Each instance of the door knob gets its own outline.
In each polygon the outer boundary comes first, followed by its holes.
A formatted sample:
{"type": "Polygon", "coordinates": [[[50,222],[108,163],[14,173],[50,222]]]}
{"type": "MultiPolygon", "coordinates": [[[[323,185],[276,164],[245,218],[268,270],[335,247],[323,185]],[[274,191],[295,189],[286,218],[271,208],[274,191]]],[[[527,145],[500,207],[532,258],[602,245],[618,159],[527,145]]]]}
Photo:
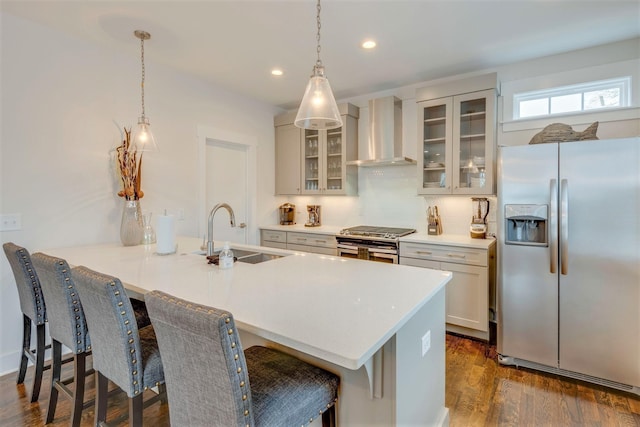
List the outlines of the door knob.
{"type": "Polygon", "coordinates": [[[246,223],[240,223],[239,226],[239,228],[245,228],[247,227],[246,223]]]}

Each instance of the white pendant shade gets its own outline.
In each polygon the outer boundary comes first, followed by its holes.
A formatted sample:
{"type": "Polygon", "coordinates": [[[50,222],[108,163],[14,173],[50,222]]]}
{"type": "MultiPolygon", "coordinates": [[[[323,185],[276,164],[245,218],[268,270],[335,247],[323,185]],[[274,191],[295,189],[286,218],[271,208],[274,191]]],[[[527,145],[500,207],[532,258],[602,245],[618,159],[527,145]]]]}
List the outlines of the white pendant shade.
{"type": "Polygon", "coordinates": [[[342,120],[328,80],[323,74],[323,70],[316,70],[323,67],[316,67],[314,74],[307,85],[304,95],[295,120],[295,126],[306,129],[334,129],[342,126],[342,120]]]}
{"type": "Polygon", "coordinates": [[[137,126],[133,133],[132,148],[138,152],[142,152],[157,151],[158,149],[153,135],[150,129],[149,121],[145,118],[140,118],[137,126]]]}

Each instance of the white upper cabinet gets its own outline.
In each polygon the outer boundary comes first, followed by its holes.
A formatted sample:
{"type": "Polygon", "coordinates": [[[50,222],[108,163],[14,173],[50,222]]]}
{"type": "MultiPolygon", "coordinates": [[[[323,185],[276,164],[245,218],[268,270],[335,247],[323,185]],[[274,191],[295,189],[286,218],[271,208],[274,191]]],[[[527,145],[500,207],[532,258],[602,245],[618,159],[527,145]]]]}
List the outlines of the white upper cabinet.
{"type": "Polygon", "coordinates": [[[329,130],[308,130],[296,128],[292,123],[296,113],[288,113],[277,117],[274,121],[276,128],[275,134],[276,160],[276,195],[304,194],[333,195],[357,195],[358,173],[356,165],[346,165],[348,161],[356,160],[358,153],[358,126],[359,108],[351,104],[339,104],[339,109],[343,122],[343,127],[329,130]]]}
{"type": "Polygon", "coordinates": [[[304,131],[290,123],[287,124],[276,125],[275,130],[275,192],[279,195],[292,195],[301,194],[300,181],[301,168],[300,165],[301,146],[300,142],[304,131]]]}
{"type": "Polygon", "coordinates": [[[496,90],[487,86],[496,86],[495,74],[467,80],[463,83],[424,88],[417,91],[418,131],[418,153],[417,157],[419,172],[418,194],[446,194],[485,195],[495,194],[495,163],[496,143],[495,139],[496,119],[496,90]],[[469,93],[444,95],[448,90],[456,90],[469,89],[469,93]],[[470,91],[480,86],[485,90],[470,91]]]}

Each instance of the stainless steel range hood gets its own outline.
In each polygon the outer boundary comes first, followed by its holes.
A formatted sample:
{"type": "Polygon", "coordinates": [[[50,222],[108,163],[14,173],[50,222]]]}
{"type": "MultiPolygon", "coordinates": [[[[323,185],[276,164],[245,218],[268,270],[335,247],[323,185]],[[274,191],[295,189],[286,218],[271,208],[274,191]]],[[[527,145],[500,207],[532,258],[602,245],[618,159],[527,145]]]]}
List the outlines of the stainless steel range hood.
{"type": "Polygon", "coordinates": [[[369,101],[369,137],[368,144],[366,148],[366,157],[355,161],[346,162],[348,165],[369,166],[384,166],[407,165],[416,164],[415,160],[402,156],[402,101],[394,96],[386,97],[375,99],[369,101]]]}

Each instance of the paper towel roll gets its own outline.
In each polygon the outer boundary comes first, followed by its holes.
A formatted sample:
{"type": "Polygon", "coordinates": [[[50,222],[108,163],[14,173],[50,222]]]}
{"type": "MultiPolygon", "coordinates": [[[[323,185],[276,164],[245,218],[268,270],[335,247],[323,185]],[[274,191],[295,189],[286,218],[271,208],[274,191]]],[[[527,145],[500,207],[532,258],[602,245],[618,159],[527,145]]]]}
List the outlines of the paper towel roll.
{"type": "Polygon", "coordinates": [[[160,215],[157,217],[156,238],[156,252],[159,254],[170,254],[176,251],[175,223],[173,215],[160,215]]]}

